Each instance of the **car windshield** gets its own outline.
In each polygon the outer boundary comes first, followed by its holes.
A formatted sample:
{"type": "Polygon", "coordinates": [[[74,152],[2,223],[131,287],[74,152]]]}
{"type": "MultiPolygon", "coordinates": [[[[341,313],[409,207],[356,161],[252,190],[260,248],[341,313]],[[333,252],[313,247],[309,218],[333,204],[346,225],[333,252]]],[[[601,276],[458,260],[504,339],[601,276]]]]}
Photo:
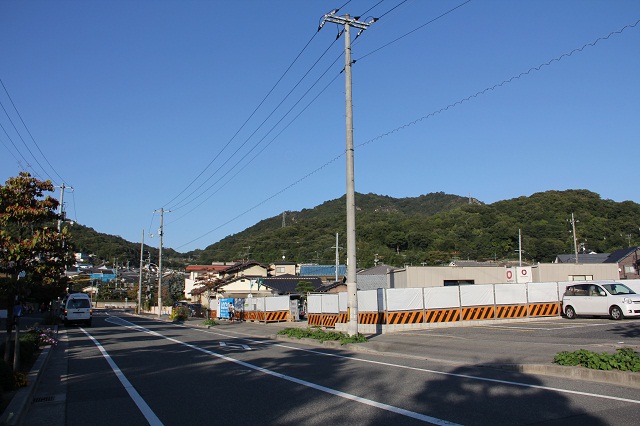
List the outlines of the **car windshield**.
{"type": "Polygon", "coordinates": [[[636,293],[625,285],[623,284],[606,284],[602,286],[611,294],[614,295],[635,294],[637,294],[636,293]]]}

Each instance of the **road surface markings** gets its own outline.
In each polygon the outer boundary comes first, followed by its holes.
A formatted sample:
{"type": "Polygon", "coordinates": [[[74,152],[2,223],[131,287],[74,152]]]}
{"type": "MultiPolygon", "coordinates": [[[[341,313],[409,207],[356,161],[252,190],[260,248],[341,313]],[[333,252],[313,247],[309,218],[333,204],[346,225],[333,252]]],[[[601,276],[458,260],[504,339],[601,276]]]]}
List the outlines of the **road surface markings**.
{"type": "Polygon", "coordinates": [[[148,422],[152,426],[162,426],[163,424],[136,390],[100,343],[90,334],[84,329],[84,328],[80,328],[98,348],[127,392],[136,405],[140,410],[148,422]]]}
{"type": "Polygon", "coordinates": [[[459,426],[458,424],[434,417],[393,406],[361,397],[290,376],[280,373],[223,355],[161,334],[130,322],[118,317],[119,321],[112,323],[153,335],[190,348],[195,350],[218,358],[230,362],[285,380],[327,393],[336,396],[353,401],[381,409],[440,426],[459,426]]]}
{"type": "Polygon", "coordinates": [[[520,387],[544,390],[561,393],[625,402],[636,404],[640,404],[640,400],[623,398],[606,395],[583,392],[532,384],[468,375],[421,368],[370,360],[332,353],[328,353],[316,350],[301,348],[278,343],[259,341],[253,340],[249,338],[236,337],[217,332],[213,332],[209,330],[204,330],[193,328],[193,330],[211,334],[216,334],[228,337],[242,339],[251,343],[256,344],[271,345],[315,354],[360,362],[386,366],[440,375],[475,380],[520,387]]]}
{"type": "Polygon", "coordinates": [[[229,343],[221,341],[219,343],[220,346],[225,347],[236,348],[248,350],[251,350],[251,347],[243,344],[229,343]]]}

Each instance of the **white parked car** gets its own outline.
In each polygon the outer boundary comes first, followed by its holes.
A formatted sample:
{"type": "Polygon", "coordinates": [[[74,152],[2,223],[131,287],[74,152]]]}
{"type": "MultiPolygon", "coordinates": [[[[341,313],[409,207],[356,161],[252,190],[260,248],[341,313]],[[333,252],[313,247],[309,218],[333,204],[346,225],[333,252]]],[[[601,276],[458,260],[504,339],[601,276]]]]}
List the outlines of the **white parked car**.
{"type": "Polygon", "coordinates": [[[625,317],[640,317],[640,296],[624,284],[614,281],[592,281],[594,282],[583,283],[567,286],[562,300],[564,313],[567,318],[574,319],[578,315],[601,316],[609,316],[615,320],[619,320],[625,317]]]}

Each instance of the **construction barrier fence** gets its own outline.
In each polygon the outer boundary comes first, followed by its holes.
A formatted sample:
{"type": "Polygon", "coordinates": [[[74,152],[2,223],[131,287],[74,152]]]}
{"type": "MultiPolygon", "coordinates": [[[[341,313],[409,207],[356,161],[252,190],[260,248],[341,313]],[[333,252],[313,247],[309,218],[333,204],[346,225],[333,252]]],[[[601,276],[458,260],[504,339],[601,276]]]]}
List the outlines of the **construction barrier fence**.
{"type": "MultiPolygon", "coordinates": [[[[404,325],[451,322],[557,316],[561,314],[560,302],[567,283],[547,282],[549,283],[492,284],[422,288],[384,289],[358,291],[358,323],[368,325],[404,325]]],[[[347,293],[328,293],[310,294],[308,298],[308,317],[310,326],[334,327],[338,324],[348,322],[347,293]]]]}

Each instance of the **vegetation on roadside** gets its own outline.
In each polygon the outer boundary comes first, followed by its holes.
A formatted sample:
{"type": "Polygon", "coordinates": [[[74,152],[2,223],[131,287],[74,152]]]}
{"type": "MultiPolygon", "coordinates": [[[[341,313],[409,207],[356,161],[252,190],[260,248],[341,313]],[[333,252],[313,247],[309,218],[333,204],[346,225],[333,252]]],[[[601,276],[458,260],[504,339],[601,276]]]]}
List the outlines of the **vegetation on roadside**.
{"type": "Polygon", "coordinates": [[[185,321],[189,318],[190,314],[190,311],[188,307],[184,306],[180,306],[173,309],[171,314],[169,318],[174,321],[185,321]]]}
{"type": "Polygon", "coordinates": [[[341,332],[328,332],[316,327],[304,329],[295,327],[293,328],[286,328],[278,332],[279,335],[284,335],[293,338],[301,339],[304,338],[309,338],[317,340],[321,342],[326,341],[340,341],[341,345],[352,343],[365,343],[367,340],[365,336],[361,334],[354,335],[353,337],[341,332]]]}
{"type": "Polygon", "coordinates": [[[207,319],[203,321],[203,325],[208,326],[216,326],[220,324],[216,321],[212,319],[207,319]]]}
{"type": "Polygon", "coordinates": [[[617,370],[635,372],[640,372],[640,355],[631,348],[622,348],[617,350],[615,354],[593,352],[582,349],[572,352],[564,351],[557,354],[554,358],[554,363],[566,366],[582,366],[586,368],[600,370],[617,370]]]}

